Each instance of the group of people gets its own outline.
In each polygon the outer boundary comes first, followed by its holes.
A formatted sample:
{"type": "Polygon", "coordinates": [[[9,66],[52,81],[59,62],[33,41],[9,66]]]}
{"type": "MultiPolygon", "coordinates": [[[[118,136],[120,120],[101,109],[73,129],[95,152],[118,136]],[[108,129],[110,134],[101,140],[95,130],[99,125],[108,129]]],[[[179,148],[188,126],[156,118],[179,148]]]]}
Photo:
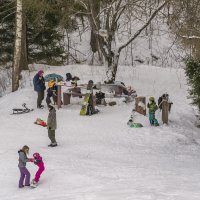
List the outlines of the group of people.
{"type": "Polygon", "coordinates": [[[155,99],[154,97],[150,97],[149,100],[148,105],[147,103],[147,107],[149,110],[149,121],[152,126],[158,126],[159,124],[156,118],[155,117],[155,113],[158,109],[158,107],[161,111],[162,109],[162,105],[163,101],[167,101],[168,103],[168,107],[169,105],[168,109],[169,113],[171,111],[171,107],[173,103],[169,100],[169,95],[166,93],[163,94],[163,95],[159,97],[158,101],[158,105],[156,104],[155,99]]]}
{"type": "Polygon", "coordinates": [[[18,166],[20,171],[20,177],[18,186],[19,188],[23,188],[24,186],[28,186],[33,185],[31,186],[36,187],[40,179],[41,174],[42,174],[45,169],[43,160],[39,153],[37,153],[37,152],[33,154],[33,158],[28,158],[27,156],[29,153],[29,147],[26,145],[25,145],[18,151],[19,157],[19,162],[18,166]],[[26,163],[28,162],[31,162],[38,166],[38,169],[36,173],[34,178],[30,184],[30,173],[26,167],[26,163]]]}
{"type": "MultiPolygon", "coordinates": [[[[33,154],[33,158],[28,158],[29,150],[29,146],[25,145],[18,151],[19,157],[19,162],[18,166],[20,171],[19,188],[23,188],[25,186],[36,185],[39,181],[41,175],[45,169],[43,160],[39,153],[37,153],[37,152],[33,154]],[[38,170],[36,173],[34,178],[30,184],[30,173],[26,167],[27,162],[31,162],[38,166],[38,170]]],[[[54,80],[49,80],[48,85],[46,101],[48,107],[49,113],[47,121],[48,136],[51,142],[48,146],[51,147],[56,147],[57,143],[55,137],[55,131],[57,127],[56,112],[56,111],[51,101],[51,98],[53,98],[54,104],[57,104],[57,88],[56,84],[54,80]]],[[[37,74],[35,75],[33,79],[34,89],[37,93],[38,94],[37,101],[37,108],[41,110],[44,106],[42,104],[43,98],[44,100],[44,95],[46,88],[45,84],[45,80],[43,76],[44,75],[44,71],[43,70],[39,70],[37,74]]],[[[157,120],[155,117],[155,113],[158,108],[162,109],[161,104],[162,102],[160,98],[157,106],[154,97],[150,97],[147,106],[149,110],[149,118],[150,124],[154,126],[158,126],[159,125],[157,120]]],[[[76,77],[72,78],[71,74],[67,72],[66,77],[66,82],[68,86],[71,86],[71,84],[77,84],[77,80],[80,78],[76,77]]],[[[90,80],[88,83],[88,90],[92,90],[93,85],[93,81],[90,80]]],[[[92,106],[90,111],[95,113],[95,110],[92,106]]],[[[94,100],[92,99],[94,98],[90,98],[89,102],[94,100]]],[[[166,94],[165,96],[162,96],[162,98],[166,98],[166,94]]],[[[90,104],[93,105],[92,101],[90,104]]]]}
{"type": "MultiPolygon", "coordinates": [[[[44,95],[46,88],[45,84],[45,80],[43,76],[44,75],[44,71],[43,70],[39,70],[37,74],[35,75],[33,79],[34,89],[37,93],[38,97],[37,98],[37,108],[41,109],[41,108],[45,107],[42,104],[43,98],[44,100],[44,95]]],[[[56,103],[57,105],[57,89],[56,82],[54,80],[50,80],[48,83],[47,95],[46,100],[47,106],[52,103],[51,100],[52,97],[55,105],[56,103]]]]}
{"type": "MultiPolygon", "coordinates": [[[[28,158],[29,150],[29,146],[25,145],[18,151],[19,157],[19,162],[18,166],[20,171],[20,177],[18,186],[19,188],[23,188],[25,186],[29,186],[31,185],[36,187],[40,179],[41,174],[42,174],[45,169],[43,160],[39,153],[37,153],[37,152],[33,154],[33,158],[28,158]],[[30,182],[30,173],[26,167],[26,162],[31,162],[38,166],[38,170],[35,175],[34,179],[30,182]]],[[[53,79],[48,82],[48,87],[47,92],[46,101],[49,112],[47,122],[48,136],[51,142],[48,146],[51,147],[56,147],[57,143],[55,137],[55,131],[57,127],[56,112],[54,106],[57,102],[57,88],[56,83],[53,79]],[[51,99],[52,97],[54,104],[53,106],[51,99]]],[[[33,79],[34,89],[37,93],[37,108],[40,109],[44,108],[44,105],[41,104],[44,99],[46,87],[45,85],[44,72],[43,70],[39,70],[33,79]]],[[[77,84],[78,77],[72,77],[71,74],[68,74],[68,78],[65,82],[72,82],[72,84],[77,84]]]]}
{"type": "MultiPolygon", "coordinates": [[[[20,177],[18,186],[19,188],[23,188],[25,186],[31,186],[36,187],[40,179],[41,174],[42,174],[45,169],[43,160],[39,153],[37,153],[37,152],[33,154],[33,158],[28,158],[29,150],[29,146],[25,145],[18,151],[19,157],[19,162],[18,166],[20,171],[20,177]],[[33,180],[30,183],[30,173],[26,167],[26,162],[31,162],[38,166],[38,169],[33,180]]],[[[55,108],[54,107],[51,102],[51,96],[56,101],[57,98],[55,98],[56,94],[56,86],[55,82],[52,81],[48,83],[49,87],[47,91],[47,95],[46,100],[49,112],[47,122],[48,136],[51,142],[48,146],[51,147],[56,147],[57,143],[55,137],[55,131],[57,127],[56,112],[55,108]]],[[[39,70],[37,74],[35,75],[33,79],[34,89],[37,93],[38,94],[37,101],[37,108],[41,110],[44,106],[42,104],[43,98],[44,100],[44,95],[46,88],[45,84],[45,80],[43,76],[44,75],[44,71],[43,70],[39,70]]]]}
{"type": "MultiPolygon", "coordinates": [[[[57,127],[56,112],[56,111],[51,101],[51,98],[53,98],[55,104],[57,101],[57,87],[55,81],[52,80],[48,82],[48,86],[47,93],[46,102],[48,107],[49,113],[47,121],[48,136],[51,142],[48,146],[51,147],[56,147],[57,145],[57,143],[55,137],[55,131],[57,127]]],[[[44,107],[42,104],[43,98],[44,100],[44,95],[46,88],[45,84],[45,80],[43,76],[44,75],[44,71],[43,70],[39,70],[37,74],[35,75],[33,79],[34,89],[37,93],[38,94],[37,103],[37,108],[39,108],[40,109],[44,107]]]]}

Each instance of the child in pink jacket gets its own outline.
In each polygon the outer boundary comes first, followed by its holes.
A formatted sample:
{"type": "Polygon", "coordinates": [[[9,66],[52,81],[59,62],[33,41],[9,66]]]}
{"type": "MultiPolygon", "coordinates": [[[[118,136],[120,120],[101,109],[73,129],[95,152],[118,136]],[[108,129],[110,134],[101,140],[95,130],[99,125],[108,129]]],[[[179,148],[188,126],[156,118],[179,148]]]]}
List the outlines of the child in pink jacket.
{"type": "Polygon", "coordinates": [[[34,153],[33,156],[34,160],[34,164],[38,166],[39,168],[35,175],[35,177],[32,181],[32,185],[35,186],[36,186],[39,181],[41,175],[45,169],[44,164],[42,158],[39,153],[34,153]]]}

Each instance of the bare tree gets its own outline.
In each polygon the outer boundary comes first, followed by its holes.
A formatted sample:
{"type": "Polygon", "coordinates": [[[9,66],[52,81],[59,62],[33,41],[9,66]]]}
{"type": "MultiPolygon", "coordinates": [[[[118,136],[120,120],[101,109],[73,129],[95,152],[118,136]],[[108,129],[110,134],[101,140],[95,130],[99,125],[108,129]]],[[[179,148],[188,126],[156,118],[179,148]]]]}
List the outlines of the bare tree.
{"type": "Polygon", "coordinates": [[[92,0],[79,1],[87,12],[89,20],[91,25],[91,29],[94,31],[97,36],[96,38],[98,42],[101,51],[107,64],[107,73],[106,82],[110,83],[115,81],[118,65],[120,55],[121,51],[135,40],[141,33],[150,23],[154,19],[157,14],[170,0],[160,1],[163,3],[156,1],[154,10],[151,6],[151,15],[141,28],[140,28],[132,35],[127,39],[127,41],[122,44],[117,43],[116,33],[119,27],[119,23],[120,19],[126,10],[128,8],[132,5],[133,9],[137,7],[141,9],[140,11],[144,9],[140,4],[144,2],[140,0],[118,0],[102,1],[101,9],[98,14],[94,14],[95,10],[93,11],[92,0]],[[99,22],[99,17],[101,22],[99,22]]]}

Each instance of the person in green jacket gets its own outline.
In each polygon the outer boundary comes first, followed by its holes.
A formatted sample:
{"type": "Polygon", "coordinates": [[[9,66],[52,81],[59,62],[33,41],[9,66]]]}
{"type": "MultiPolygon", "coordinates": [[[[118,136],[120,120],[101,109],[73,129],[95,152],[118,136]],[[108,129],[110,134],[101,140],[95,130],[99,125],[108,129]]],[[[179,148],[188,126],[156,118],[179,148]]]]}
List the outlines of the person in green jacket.
{"type": "Polygon", "coordinates": [[[57,127],[56,115],[56,111],[54,107],[55,106],[53,106],[50,104],[48,105],[49,113],[47,121],[48,136],[51,142],[52,143],[47,146],[52,147],[56,147],[57,145],[57,143],[55,137],[55,131],[57,127]]]}
{"type": "Polygon", "coordinates": [[[147,106],[149,109],[149,120],[151,125],[158,126],[159,125],[157,119],[155,117],[155,113],[158,108],[158,106],[156,104],[154,97],[150,97],[149,100],[149,104],[148,102],[147,106]]]}

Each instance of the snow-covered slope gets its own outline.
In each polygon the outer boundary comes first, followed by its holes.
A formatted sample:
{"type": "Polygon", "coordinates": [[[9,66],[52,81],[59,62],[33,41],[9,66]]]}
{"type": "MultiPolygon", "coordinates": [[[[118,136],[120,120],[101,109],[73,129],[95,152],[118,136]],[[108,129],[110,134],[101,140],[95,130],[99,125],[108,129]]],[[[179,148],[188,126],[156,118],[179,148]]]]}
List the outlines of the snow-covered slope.
{"type": "MultiPolygon", "coordinates": [[[[0,139],[0,155],[1,159],[0,172],[0,200],[40,200],[44,199],[53,200],[135,200],[198,200],[200,195],[200,174],[199,170],[200,162],[200,144],[199,130],[194,127],[194,112],[187,98],[187,87],[183,70],[167,69],[149,66],[141,66],[134,68],[121,66],[117,78],[134,87],[139,95],[148,97],[153,95],[157,98],[164,92],[168,92],[174,104],[170,116],[170,122],[168,126],[153,127],[149,126],[148,117],[136,115],[136,121],[141,123],[145,126],[140,129],[130,129],[126,124],[133,107],[133,103],[127,104],[120,103],[112,107],[99,107],[100,113],[93,116],[79,116],[81,99],[72,99],[72,104],[57,110],[57,116],[58,128],[56,132],[56,136],[59,146],[55,148],[46,147],[49,143],[46,128],[32,124],[38,116],[46,120],[48,113],[46,106],[43,110],[36,109],[36,95],[31,84],[34,71],[25,83],[26,87],[14,93],[8,94],[0,99],[0,139]],[[34,152],[39,152],[43,157],[46,169],[37,188],[32,190],[28,188],[18,189],[19,170],[17,166],[18,162],[18,149],[27,144],[30,148],[30,158],[34,152]],[[22,115],[10,115],[13,107],[20,107],[24,102],[35,111],[22,115]]],[[[64,75],[69,72],[80,77],[82,82],[86,82],[90,79],[97,81],[102,81],[105,72],[103,67],[94,67],[86,66],[44,67],[45,73],[55,72],[64,75]]],[[[26,166],[31,171],[32,179],[37,168],[33,163],[26,166]]],[[[157,117],[160,122],[161,113],[157,112],[157,117]]]]}

